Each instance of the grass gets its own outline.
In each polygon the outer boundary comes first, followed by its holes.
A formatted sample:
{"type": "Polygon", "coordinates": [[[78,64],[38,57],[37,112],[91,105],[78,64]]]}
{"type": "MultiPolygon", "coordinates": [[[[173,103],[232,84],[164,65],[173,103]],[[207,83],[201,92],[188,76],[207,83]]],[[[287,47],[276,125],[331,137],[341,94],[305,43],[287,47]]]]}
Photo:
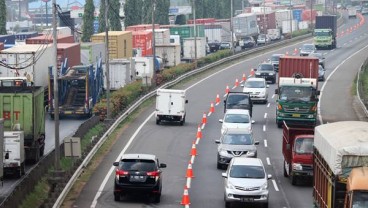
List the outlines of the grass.
{"type": "Polygon", "coordinates": [[[23,201],[20,207],[20,208],[39,207],[43,204],[43,203],[48,197],[48,193],[50,189],[50,187],[47,181],[47,177],[43,177],[37,184],[35,187],[34,191],[27,196],[23,201]]]}
{"type": "Polygon", "coordinates": [[[362,96],[362,99],[367,100],[368,98],[368,61],[366,61],[366,65],[364,66],[363,73],[361,75],[360,80],[361,84],[360,86],[362,87],[361,91],[363,92],[361,96],[362,96]]]}

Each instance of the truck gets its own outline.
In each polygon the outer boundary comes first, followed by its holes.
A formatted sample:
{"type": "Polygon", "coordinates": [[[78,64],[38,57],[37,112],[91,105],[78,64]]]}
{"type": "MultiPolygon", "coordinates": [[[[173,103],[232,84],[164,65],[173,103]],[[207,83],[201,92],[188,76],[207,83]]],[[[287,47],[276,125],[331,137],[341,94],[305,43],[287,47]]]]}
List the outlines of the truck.
{"type": "Polygon", "coordinates": [[[281,128],[284,120],[287,123],[316,125],[317,119],[317,108],[319,91],[318,90],[318,78],[319,62],[318,58],[312,57],[288,56],[284,56],[279,59],[278,86],[274,93],[277,94],[276,121],[277,126],[281,128]]]}
{"type": "Polygon", "coordinates": [[[4,133],[4,161],[3,172],[4,170],[4,175],[14,175],[19,178],[23,175],[25,174],[25,162],[24,141],[24,132],[18,130],[20,129],[15,129],[19,131],[6,131],[4,133]]]}
{"type": "Polygon", "coordinates": [[[267,29],[267,32],[268,38],[269,36],[271,40],[277,40],[281,39],[281,34],[280,29],[267,29]]]}
{"type": "Polygon", "coordinates": [[[326,15],[322,16],[316,16],[316,20],[314,32],[314,45],[315,45],[317,49],[327,48],[328,49],[332,49],[336,48],[337,41],[336,37],[337,33],[337,16],[335,15],[326,15]]]}
{"type": "Polygon", "coordinates": [[[282,151],[284,158],[284,177],[290,177],[292,185],[296,185],[298,181],[302,179],[304,181],[307,179],[312,179],[313,175],[313,148],[314,130],[314,126],[292,125],[287,125],[284,120],[283,130],[282,151]]]}
{"type": "Polygon", "coordinates": [[[4,131],[22,131],[24,136],[24,148],[25,160],[36,163],[44,155],[45,141],[45,118],[44,95],[44,88],[39,86],[33,86],[27,85],[26,78],[21,79],[19,78],[10,78],[7,80],[1,79],[0,96],[0,117],[4,119],[4,131]]]}
{"type": "Polygon", "coordinates": [[[187,105],[188,101],[186,98],[186,91],[184,90],[170,89],[157,89],[156,102],[156,109],[155,113],[156,123],[157,125],[161,123],[163,121],[175,121],[180,123],[180,125],[184,125],[186,116],[186,103],[187,105]]]}
{"type": "MultiPolygon", "coordinates": [[[[62,70],[60,75],[58,76],[59,108],[59,117],[88,117],[92,116],[94,106],[98,101],[102,94],[103,86],[103,82],[102,59],[100,59],[95,67],[92,65],[79,65],[71,67],[64,71],[62,70]]],[[[49,85],[48,110],[49,116],[53,119],[55,114],[54,97],[54,76],[52,70],[52,66],[49,69],[49,85]]]]}
{"type": "MultiPolygon", "coordinates": [[[[0,155],[3,155],[3,157],[0,157],[0,181],[3,186],[3,179],[4,173],[3,169],[4,165],[4,160],[6,156],[6,155],[2,153],[4,153],[3,149],[4,143],[2,142],[0,142],[0,155]]],[[[4,137],[4,119],[2,118],[0,118],[0,141],[3,141],[4,137]]]]}
{"type": "MultiPolygon", "coordinates": [[[[109,61],[109,70],[110,86],[110,90],[117,90],[132,82],[136,80],[135,62],[133,59],[129,58],[130,59],[113,59],[109,61]]],[[[107,88],[107,79],[105,75],[104,78],[104,82],[103,89],[106,90],[107,88]]]]}
{"type": "Polygon", "coordinates": [[[349,8],[348,9],[348,16],[349,20],[351,18],[357,18],[357,13],[356,9],[357,8],[351,7],[349,8]]]}
{"type": "Polygon", "coordinates": [[[313,200],[315,207],[322,208],[359,208],[368,207],[368,148],[368,122],[358,121],[341,121],[337,122],[319,125],[315,129],[313,155],[314,153],[313,167],[314,165],[313,194],[313,200]]]}
{"type": "MultiPolygon", "coordinates": [[[[184,60],[188,60],[190,61],[195,59],[195,38],[191,37],[192,38],[184,38],[183,41],[183,55],[182,59],[184,60]]],[[[204,37],[196,37],[196,42],[197,42],[196,46],[197,54],[197,58],[201,58],[206,56],[206,38],[204,37]]]]}
{"type": "Polygon", "coordinates": [[[253,13],[243,13],[233,17],[233,29],[235,38],[233,39],[237,42],[236,44],[243,48],[245,48],[246,47],[242,45],[242,40],[247,37],[251,36],[253,39],[257,39],[257,37],[259,33],[258,25],[257,24],[257,15],[253,13]]]}

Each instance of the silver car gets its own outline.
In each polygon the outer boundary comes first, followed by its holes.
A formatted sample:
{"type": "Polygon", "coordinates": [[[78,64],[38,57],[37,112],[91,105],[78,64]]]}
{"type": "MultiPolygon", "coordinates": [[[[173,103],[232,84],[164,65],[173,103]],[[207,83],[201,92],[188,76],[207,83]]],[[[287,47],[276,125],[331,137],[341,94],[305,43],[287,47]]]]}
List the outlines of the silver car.
{"type": "Polygon", "coordinates": [[[308,55],[311,57],[315,57],[319,59],[319,65],[321,65],[324,69],[325,67],[325,58],[322,53],[312,53],[308,55]]]}
{"type": "Polygon", "coordinates": [[[261,102],[266,104],[268,101],[268,92],[269,84],[268,86],[264,78],[249,78],[247,80],[243,86],[243,92],[249,93],[253,102],[261,102]]]}
{"type": "Polygon", "coordinates": [[[219,140],[215,140],[215,143],[218,144],[217,164],[217,168],[220,169],[224,166],[227,166],[233,157],[257,157],[257,149],[255,145],[259,145],[259,141],[254,141],[252,134],[252,132],[245,129],[227,129],[222,135],[219,140]]]}
{"type": "Polygon", "coordinates": [[[222,177],[224,177],[224,187],[225,191],[224,196],[226,207],[230,207],[234,203],[258,203],[263,205],[263,207],[268,207],[269,195],[268,185],[268,181],[272,176],[266,174],[262,161],[258,158],[234,157],[231,161],[225,173],[222,173],[222,177]]]}
{"type": "Polygon", "coordinates": [[[313,53],[317,52],[317,50],[314,44],[303,44],[303,45],[300,49],[300,56],[307,56],[311,53],[313,53]]]}

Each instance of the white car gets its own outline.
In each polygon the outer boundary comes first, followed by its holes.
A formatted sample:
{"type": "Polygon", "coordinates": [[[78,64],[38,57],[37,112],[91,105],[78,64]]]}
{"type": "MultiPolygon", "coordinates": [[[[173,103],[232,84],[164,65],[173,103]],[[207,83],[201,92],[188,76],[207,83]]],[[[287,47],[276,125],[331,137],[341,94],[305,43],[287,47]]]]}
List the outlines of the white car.
{"type": "Polygon", "coordinates": [[[225,181],[224,185],[225,193],[224,198],[226,207],[231,207],[231,203],[257,203],[263,205],[263,207],[268,207],[269,194],[268,185],[268,181],[272,176],[266,174],[264,166],[260,158],[234,157],[230,162],[226,172],[221,174],[225,181]]]}
{"type": "Polygon", "coordinates": [[[257,44],[266,44],[272,41],[270,39],[266,34],[259,34],[257,40],[257,44]]]}
{"type": "Polygon", "coordinates": [[[262,102],[266,104],[268,101],[268,92],[269,84],[268,86],[264,78],[249,78],[245,83],[243,86],[243,92],[249,93],[252,101],[257,101],[262,102]]]}
{"type": "Polygon", "coordinates": [[[225,134],[223,133],[228,129],[241,128],[245,130],[252,131],[252,123],[254,123],[253,119],[252,121],[248,110],[242,109],[228,109],[225,114],[223,119],[219,119],[219,122],[222,123],[221,134],[225,134]]]}

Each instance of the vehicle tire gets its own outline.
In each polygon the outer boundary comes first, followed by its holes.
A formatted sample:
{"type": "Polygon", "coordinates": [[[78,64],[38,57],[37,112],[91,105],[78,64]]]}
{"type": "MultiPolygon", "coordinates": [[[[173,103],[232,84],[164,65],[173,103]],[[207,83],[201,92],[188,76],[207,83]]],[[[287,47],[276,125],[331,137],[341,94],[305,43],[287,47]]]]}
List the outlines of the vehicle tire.
{"type": "Polygon", "coordinates": [[[221,164],[217,162],[217,169],[222,169],[222,164],[221,164]]]}
{"type": "Polygon", "coordinates": [[[160,120],[158,119],[156,119],[156,124],[159,125],[160,124],[160,120]]]}
{"type": "Polygon", "coordinates": [[[297,177],[293,175],[291,177],[291,183],[292,185],[296,185],[297,183],[297,177]]]}
{"type": "Polygon", "coordinates": [[[267,104],[268,102],[268,100],[266,100],[265,99],[264,104],[267,104]]]}
{"type": "Polygon", "coordinates": [[[114,194],[114,201],[120,201],[120,195],[116,194],[114,194]]]}
{"type": "Polygon", "coordinates": [[[21,174],[24,175],[25,175],[25,163],[22,163],[21,168],[21,174]]]}
{"type": "Polygon", "coordinates": [[[288,174],[286,170],[285,161],[284,162],[283,169],[283,173],[284,177],[288,177],[288,174]]]}
{"type": "Polygon", "coordinates": [[[44,154],[44,151],[45,145],[43,145],[40,149],[40,156],[41,158],[44,154]]]}
{"type": "Polygon", "coordinates": [[[160,203],[160,201],[161,195],[154,195],[153,198],[153,202],[156,203],[160,203]]]}
{"type": "Polygon", "coordinates": [[[281,122],[277,122],[277,126],[278,128],[282,128],[282,124],[283,125],[281,122]]]}
{"type": "Polygon", "coordinates": [[[180,121],[180,125],[183,126],[185,122],[185,116],[184,116],[182,121],[180,121]]]}
{"type": "Polygon", "coordinates": [[[268,208],[268,202],[266,203],[264,203],[262,207],[264,208],[268,208]]]}
{"type": "Polygon", "coordinates": [[[225,206],[226,208],[230,208],[232,204],[229,202],[225,202],[225,206]]]}

